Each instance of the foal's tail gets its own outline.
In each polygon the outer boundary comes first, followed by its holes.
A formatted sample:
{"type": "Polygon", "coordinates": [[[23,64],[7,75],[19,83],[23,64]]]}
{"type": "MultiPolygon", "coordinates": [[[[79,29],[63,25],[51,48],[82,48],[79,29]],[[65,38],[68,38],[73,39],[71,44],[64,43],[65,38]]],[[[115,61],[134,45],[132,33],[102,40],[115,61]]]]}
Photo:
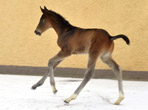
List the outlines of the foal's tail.
{"type": "Polygon", "coordinates": [[[126,36],[122,34],[115,36],[110,36],[111,41],[112,40],[117,40],[115,39],[122,38],[129,46],[130,42],[130,41],[127,36],[126,36]]]}

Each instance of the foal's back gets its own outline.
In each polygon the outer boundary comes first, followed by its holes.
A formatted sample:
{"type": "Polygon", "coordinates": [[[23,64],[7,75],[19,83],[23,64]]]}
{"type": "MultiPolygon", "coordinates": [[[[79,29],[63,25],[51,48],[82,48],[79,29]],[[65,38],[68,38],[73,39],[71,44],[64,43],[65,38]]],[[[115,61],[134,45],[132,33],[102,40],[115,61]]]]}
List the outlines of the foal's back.
{"type": "Polygon", "coordinates": [[[110,40],[110,36],[108,32],[102,29],[87,29],[77,28],[76,30],[75,28],[75,33],[70,37],[68,43],[72,49],[73,50],[73,54],[80,54],[93,52],[98,53],[108,51],[113,44],[112,40],[110,40]]]}

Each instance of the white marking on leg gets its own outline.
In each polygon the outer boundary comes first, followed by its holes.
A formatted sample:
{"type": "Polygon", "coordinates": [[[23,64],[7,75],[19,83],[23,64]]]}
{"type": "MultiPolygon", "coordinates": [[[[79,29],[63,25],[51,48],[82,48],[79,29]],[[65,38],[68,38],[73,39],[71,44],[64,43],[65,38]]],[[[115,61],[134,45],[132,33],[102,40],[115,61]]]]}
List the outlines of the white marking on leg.
{"type": "Polygon", "coordinates": [[[68,103],[72,100],[75,100],[77,98],[77,94],[74,94],[72,95],[63,102],[68,103]]]}
{"type": "Polygon", "coordinates": [[[52,88],[54,94],[58,93],[57,92],[55,85],[53,85],[52,88]]]}
{"type": "Polygon", "coordinates": [[[115,105],[119,105],[120,103],[124,98],[124,94],[120,91],[119,97],[115,103],[115,105]]]}

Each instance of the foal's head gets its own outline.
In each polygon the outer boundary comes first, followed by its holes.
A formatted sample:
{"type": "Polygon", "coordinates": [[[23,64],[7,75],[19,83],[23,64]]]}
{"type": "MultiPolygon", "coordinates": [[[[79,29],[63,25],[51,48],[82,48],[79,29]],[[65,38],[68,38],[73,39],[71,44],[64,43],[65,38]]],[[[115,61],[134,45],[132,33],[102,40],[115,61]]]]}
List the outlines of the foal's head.
{"type": "Polygon", "coordinates": [[[40,8],[42,12],[43,13],[41,17],[38,25],[35,31],[36,34],[40,36],[43,32],[52,27],[50,20],[48,18],[48,10],[45,6],[43,10],[40,6],[40,8]]]}

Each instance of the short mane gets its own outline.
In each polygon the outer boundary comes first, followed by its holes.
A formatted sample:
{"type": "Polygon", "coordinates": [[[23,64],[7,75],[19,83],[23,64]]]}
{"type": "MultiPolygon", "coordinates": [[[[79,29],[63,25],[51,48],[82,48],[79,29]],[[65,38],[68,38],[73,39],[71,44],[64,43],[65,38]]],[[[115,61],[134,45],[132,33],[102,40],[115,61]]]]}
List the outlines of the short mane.
{"type": "Polygon", "coordinates": [[[61,22],[67,26],[69,27],[73,27],[64,17],[57,13],[51,10],[48,10],[48,12],[53,14],[58,18],[59,22],[61,22]]]}

